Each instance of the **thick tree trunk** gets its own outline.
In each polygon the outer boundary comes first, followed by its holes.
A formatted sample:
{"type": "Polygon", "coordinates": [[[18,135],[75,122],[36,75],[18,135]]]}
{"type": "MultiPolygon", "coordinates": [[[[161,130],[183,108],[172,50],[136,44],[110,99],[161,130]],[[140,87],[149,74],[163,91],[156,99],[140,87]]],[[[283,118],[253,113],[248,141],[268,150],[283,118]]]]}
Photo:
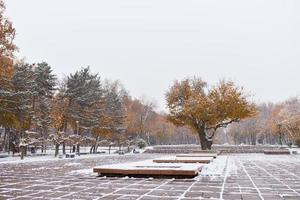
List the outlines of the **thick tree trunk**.
{"type": "Polygon", "coordinates": [[[206,133],[204,128],[200,128],[198,131],[199,139],[200,139],[201,149],[204,150],[210,150],[212,146],[212,140],[208,140],[206,137],[206,133]]]}

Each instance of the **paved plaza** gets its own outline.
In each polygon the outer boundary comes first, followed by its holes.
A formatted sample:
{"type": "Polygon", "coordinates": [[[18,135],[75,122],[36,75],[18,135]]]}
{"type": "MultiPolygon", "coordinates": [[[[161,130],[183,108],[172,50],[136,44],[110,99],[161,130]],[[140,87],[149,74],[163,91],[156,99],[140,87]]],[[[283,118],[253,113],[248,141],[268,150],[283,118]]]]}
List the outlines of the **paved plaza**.
{"type": "Polygon", "coordinates": [[[133,178],[125,177],[121,178],[109,177],[97,177],[97,174],[92,173],[92,168],[103,164],[118,163],[150,159],[165,156],[156,154],[141,154],[139,155],[127,155],[121,156],[117,155],[107,156],[100,155],[96,157],[42,161],[18,163],[0,163],[0,199],[101,199],[111,200],[115,199],[122,200],[171,200],[179,199],[186,200],[205,199],[254,200],[258,199],[273,200],[288,199],[286,200],[300,199],[300,155],[278,155],[246,154],[220,155],[214,162],[206,166],[201,174],[193,179],[163,179],[141,178],[133,178]]]}

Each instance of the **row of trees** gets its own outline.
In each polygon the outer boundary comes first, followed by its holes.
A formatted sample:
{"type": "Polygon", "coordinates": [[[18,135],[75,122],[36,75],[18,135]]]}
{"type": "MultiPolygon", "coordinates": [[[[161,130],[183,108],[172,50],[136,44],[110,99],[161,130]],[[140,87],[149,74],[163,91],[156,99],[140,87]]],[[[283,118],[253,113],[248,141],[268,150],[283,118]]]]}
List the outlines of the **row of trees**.
{"type": "MultiPolygon", "coordinates": [[[[141,139],[145,140],[149,144],[164,144],[170,141],[170,136],[174,131],[178,138],[182,135],[182,131],[177,130],[176,134],[176,127],[168,122],[163,114],[156,113],[154,103],[131,98],[119,82],[105,81],[101,81],[99,74],[93,74],[88,67],[71,74],[58,83],[56,76],[53,73],[51,68],[47,63],[29,64],[22,62],[14,65],[14,71],[12,77],[7,83],[7,89],[1,100],[7,104],[1,104],[2,114],[0,124],[4,129],[2,135],[2,146],[5,151],[9,151],[18,152],[20,147],[32,146],[39,147],[44,151],[49,144],[55,144],[57,156],[60,145],[64,154],[66,145],[72,146],[74,151],[80,152],[80,145],[82,144],[91,146],[91,152],[96,152],[99,145],[106,145],[129,146],[141,139]]],[[[184,135],[185,142],[193,142],[193,137],[187,129],[184,135]]]]}
{"type": "Polygon", "coordinates": [[[226,142],[254,144],[258,143],[279,144],[284,140],[288,143],[299,140],[300,122],[300,104],[298,99],[294,99],[281,104],[267,104],[255,105],[244,90],[231,81],[222,80],[218,84],[210,86],[199,77],[188,78],[175,82],[166,93],[167,106],[169,110],[168,114],[155,112],[155,104],[150,101],[132,98],[118,81],[107,81],[100,79],[100,75],[92,72],[87,67],[70,74],[62,80],[58,80],[50,65],[45,62],[31,64],[16,59],[14,54],[18,49],[13,42],[15,37],[15,30],[11,22],[4,16],[5,4],[0,0],[0,150],[16,152],[20,151],[25,153],[28,146],[38,147],[45,151],[49,145],[54,145],[56,156],[61,146],[63,153],[66,153],[66,145],[72,147],[73,152],[80,152],[80,145],[86,145],[91,146],[90,152],[96,152],[99,145],[113,146],[130,146],[139,141],[143,140],[149,144],[176,144],[200,142],[202,149],[210,149],[213,141],[217,141],[225,138],[226,142]]]}
{"type": "Polygon", "coordinates": [[[260,104],[258,107],[259,113],[255,116],[244,121],[238,124],[235,124],[230,127],[228,131],[228,135],[233,143],[238,144],[244,143],[245,144],[280,144],[300,144],[300,102],[299,98],[293,98],[289,100],[282,103],[272,104],[273,103],[265,104],[260,104]]]}
{"type": "Polygon", "coordinates": [[[165,144],[171,141],[179,142],[193,142],[194,137],[188,129],[178,129],[167,121],[164,115],[156,112],[154,103],[131,98],[119,82],[101,80],[99,74],[93,73],[86,67],[71,74],[62,80],[58,80],[50,65],[45,62],[30,64],[15,58],[14,54],[18,50],[14,42],[15,30],[12,24],[4,15],[5,7],[4,3],[0,0],[0,150],[8,152],[21,152],[26,153],[27,146],[38,147],[45,151],[49,145],[55,145],[56,155],[61,146],[64,154],[67,146],[71,146],[75,150],[80,151],[80,145],[91,145],[91,152],[96,152],[99,145],[114,146],[112,145],[125,146],[132,145],[135,141],[143,139],[149,144],[165,144]]]}

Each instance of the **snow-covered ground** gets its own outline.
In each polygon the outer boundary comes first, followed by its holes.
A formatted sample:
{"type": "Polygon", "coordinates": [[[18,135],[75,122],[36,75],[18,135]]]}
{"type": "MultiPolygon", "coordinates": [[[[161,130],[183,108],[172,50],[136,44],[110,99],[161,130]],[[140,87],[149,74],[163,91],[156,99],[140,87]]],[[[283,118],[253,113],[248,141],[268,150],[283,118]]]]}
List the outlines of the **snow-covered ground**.
{"type": "Polygon", "coordinates": [[[210,163],[204,166],[201,172],[200,171],[200,176],[222,176],[220,175],[224,174],[228,160],[228,156],[222,155],[220,155],[210,163]]]}
{"type": "Polygon", "coordinates": [[[5,158],[1,158],[0,161],[0,163],[21,163],[40,162],[47,162],[51,161],[68,160],[74,160],[90,158],[95,158],[109,156],[121,156],[123,155],[113,154],[83,154],[79,156],[77,155],[76,154],[74,158],[65,158],[65,156],[64,156],[61,158],[58,157],[60,156],[55,157],[54,155],[34,156],[31,156],[25,157],[22,161],[19,156],[10,156],[5,158]]]}
{"type": "Polygon", "coordinates": [[[135,199],[145,200],[164,199],[168,200],[179,199],[183,200],[210,199],[222,199],[226,200],[241,199],[272,199],[276,200],[291,199],[300,199],[300,155],[275,155],[253,154],[237,154],[221,155],[216,158],[212,163],[205,165],[200,175],[192,179],[159,179],[139,178],[99,177],[92,171],[93,167],[102,165],[117,164],[121,166],[129,162],[137,162],[168,156],[160,154],[105,155],[83,156],[73,159],[62,159],[50,160],[46,162],[37,161],[29,162],[0,162],[0,199],[13,199],[17,197],[23,199],[33,199],[38,196],[41,199],[135,199]]]}
{"type": "MultiPolygon", "coordinates": [[[[39,162],[44,162],[62,160],[77,159],[94,158],[106,156],[120,156],[115,152],[120,149],[117,147],[112,147],[109,155],[109,148],[107,147],[99,147],[97,151],[102,153],[92,154],[89,153],[90,147],[81,147],[80,151],[81,155],[80,156],[76,155],[75,154],[75,158],[65,158],[64,154],[63,156],[61,148],[59,156],[55,157],[54,155],[56,150],[52,149],[48,149],[46,153],[42,153],[40,149],[35,152],[37,153],[31,154],[29,151],[27,157],[26,155],[22,161],[19,154],[17,154],[13,155],[12,153],[8,154],[7,152],[5,153],[0,153],[0,163],[18,163],[39,162]]],[[[140,155],[141,154],[146,150],[144,149],[137,149],[140,155]]],[[[70,149],[66,147],[66,154],[70,153],[70,149]]],[[[127,155],[130,154],[134,154],[132,150],[131,152],[127,153],[127,155]]]]}

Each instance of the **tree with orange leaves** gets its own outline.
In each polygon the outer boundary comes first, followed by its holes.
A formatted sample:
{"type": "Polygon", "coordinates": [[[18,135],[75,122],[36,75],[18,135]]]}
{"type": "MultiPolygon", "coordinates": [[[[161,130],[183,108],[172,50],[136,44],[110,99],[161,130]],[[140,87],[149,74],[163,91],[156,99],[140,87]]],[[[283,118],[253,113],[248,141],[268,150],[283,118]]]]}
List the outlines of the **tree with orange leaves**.
{"type": "Polygon", "coordinates": [[[238,87],[231,81],[222,81],[217,85],[208,90],[207,83],[198,78],[194,77],[195,78],[187,78],[182,81],[176,81],[166,94],[167,105],[169,109],[168,119],[177,126],[188,126],[198,133],[202,149],[211,149],[212,144],[212,140],[217,130],[217,129],[226,127],[233,122],[238,122],[242,119],[252,116],[256,113],[256,108],[254,104],[248,101],[248,100],[242,87],[238,87]]]}
{"type": "Polygon", "coordinates": [[[14,56],[14,52],[18,49],[13,42],[15,35],[15,30],[10,21],[4,16],[5,6],[4,1],[0,0],[0,123],[5,124],[12,124],[14,120],[14,117],[10,109],[12,101],[9,97],[11,96],[12,85],[11,85],[10,81],[13,75],[14,67],[13,68],[14,56]]]}
{"type": "Polygon", "coordinates": [[[0,77],[3,78],[9,78],[12,76],[13,72],[13,60],[14,56],[13,54],[16,50],[17,48],[13,42],[13,41],[15,37],[15,30],[11,22],[4,15],[5,8],[4,1],[0,0],[0,77]]]}

